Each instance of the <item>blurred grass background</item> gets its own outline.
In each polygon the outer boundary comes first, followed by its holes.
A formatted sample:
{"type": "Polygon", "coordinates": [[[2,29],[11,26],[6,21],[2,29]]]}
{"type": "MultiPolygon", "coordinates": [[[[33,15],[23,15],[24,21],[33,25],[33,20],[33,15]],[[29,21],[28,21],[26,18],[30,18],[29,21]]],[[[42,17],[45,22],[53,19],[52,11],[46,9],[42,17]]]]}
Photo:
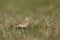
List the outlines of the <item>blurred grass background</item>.
{"type": "Polygon", "coordinates": [[[60,40],[60,0],[0,0],[0,40],[60,40]],[[17,26],[13,25],[12,27],[12,24],[15,24],[26,17],[27,16],[32,17],[32,18],[29,25],[27,26],[31,27],[22,32],[22,30],[21,29],[13,28],[17,26]]]}

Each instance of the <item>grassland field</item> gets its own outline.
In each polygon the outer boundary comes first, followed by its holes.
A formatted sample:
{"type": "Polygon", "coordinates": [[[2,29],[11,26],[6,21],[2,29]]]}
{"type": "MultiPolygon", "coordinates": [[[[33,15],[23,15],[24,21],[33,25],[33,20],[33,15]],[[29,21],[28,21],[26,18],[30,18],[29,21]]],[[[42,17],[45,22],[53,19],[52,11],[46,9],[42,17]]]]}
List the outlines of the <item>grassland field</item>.
{"type": "Polygon", "coordinates": [[[60,40],[60,0],[0,0],[0,40],[60,40]],[[16,27],[15,24],[20,21],[24,19],[26,16],[33,18],[31,19],[27,29],[24,29],[24,31],[19,28],[16,27]]]}

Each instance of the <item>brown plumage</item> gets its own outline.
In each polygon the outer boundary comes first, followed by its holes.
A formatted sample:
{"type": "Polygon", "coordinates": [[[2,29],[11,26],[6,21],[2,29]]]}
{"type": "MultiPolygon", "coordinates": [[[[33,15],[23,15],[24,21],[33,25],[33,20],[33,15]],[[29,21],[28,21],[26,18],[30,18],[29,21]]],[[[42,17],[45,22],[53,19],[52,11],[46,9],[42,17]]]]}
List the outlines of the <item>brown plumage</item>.
{"type": "Polygon", "coordinates": [[[20,21],[17,25],[17,27],[23,27],[21,28],[26,27],[27,27],[28,23],[29,25],[30,18],[28,17],[27,16],[24,20],[20,21]]]}

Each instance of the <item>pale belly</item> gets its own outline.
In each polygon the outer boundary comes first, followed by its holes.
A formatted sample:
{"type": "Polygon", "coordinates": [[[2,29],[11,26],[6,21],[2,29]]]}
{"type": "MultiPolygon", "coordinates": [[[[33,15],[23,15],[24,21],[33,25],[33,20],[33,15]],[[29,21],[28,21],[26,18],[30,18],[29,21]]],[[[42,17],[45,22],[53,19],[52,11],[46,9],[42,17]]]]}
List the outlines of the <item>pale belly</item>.
{"type": "Polygon", "coordinates": [[[18,27],[27,27],[28,23],[26,24],[23,25],[23,24],[18,25],[18,27]]]}

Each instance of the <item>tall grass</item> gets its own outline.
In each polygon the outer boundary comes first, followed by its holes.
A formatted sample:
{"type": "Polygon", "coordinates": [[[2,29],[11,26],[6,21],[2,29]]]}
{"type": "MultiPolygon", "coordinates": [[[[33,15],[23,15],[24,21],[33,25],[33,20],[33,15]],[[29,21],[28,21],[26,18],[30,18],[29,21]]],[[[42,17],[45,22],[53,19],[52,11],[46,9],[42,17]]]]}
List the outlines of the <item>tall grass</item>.
{"type": "Polygon", "coordinates": [[[0,0],[0,40],[60,40],[60,10],[59,12],[60,8],[60,0],[0,0]],[[27,29],[24,29],[24,31],[19,28],[17,28],[15,24],[24,19],[27,15],[28,16],[32,18],[30,21],[30,22],[27,29]]]}

